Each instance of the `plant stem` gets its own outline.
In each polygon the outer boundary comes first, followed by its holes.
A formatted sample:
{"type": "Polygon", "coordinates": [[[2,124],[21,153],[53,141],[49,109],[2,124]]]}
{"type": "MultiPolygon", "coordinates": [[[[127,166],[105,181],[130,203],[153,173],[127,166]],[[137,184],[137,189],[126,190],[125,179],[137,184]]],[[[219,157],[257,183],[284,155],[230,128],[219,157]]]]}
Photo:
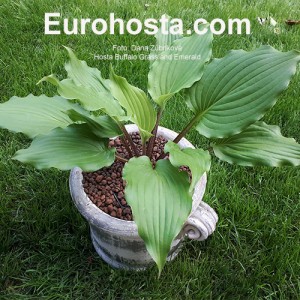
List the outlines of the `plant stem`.
{"type": "Polygon", "coordinates": [[[163,109],[159,108],[157,115],[157,118],[156,123],[153,130],[152,131],[153,136],[150,139],[148,145],[147,152],[147,156],[151,159],[152,154],[155,140],[157,135],[158,126],[161,118],[162,117],[163,109]]]}
{"type": "Polygon", "coordinates": [[[146,155],[146,149],[147,151],[146,144],[147,143],[143,143],[142,148],[142,154],[143,156],[146,155]]]}
{"type": "Polygon", "coordinates": [[[129,161],[128,160],[120,156],[116,155],[115,154],[115,158],[120,161],[125,163],[129,161]]]}
{"type": "Polygon", "coordinates": [[[134,156],[131,150],[129,145],[127,144],[130,144],[128,140],[126,140],[125,135],[124,130],[127,132],[126,128],[125,127],[120,121],[115,118],[116,119],[114,119],[117,124],[123,133],[124,135],[124,136],[119,136],[121,137],[120,138],[128,153],[129,157],[130,158],[134,156]]]}
{"type": "MultiPolygon", "coordinates": [[[[173,141],[175,143],[177,143],[188,133],[198,120],[199,119],[199,115],[197,115],[193,117],[187,125],[177,136],[173,141]]],[[[158,160],[160,159],[164,159],[165,158],[167,154],[166,153],[162,153],[159,157],[158,160]]]]}
{"type": "Polygon", "coordinates": [[[131,147],[131,148],[133,151],[136,157],[140,156],[139,155],[138,151],[131,138],[124,125],[120,123],[119,125],[126,139],[131,147]]]}
{"type": "Polygon", "coordinates": [[[130,158],[134,156],[129,146],[128,145],[127,141],[126,140],[122,135],[121,138],[120,136],[122,142],[126,149],[130,158]]]}
{"type": "Polygon", "coordinates": [[[178,143],[191,129],[195,124],[198,121],[199,117],[198,115],[197,115],[192,118],[192,119],[187,125],[177,136],[173,141],[174,143],[178,143]]]}

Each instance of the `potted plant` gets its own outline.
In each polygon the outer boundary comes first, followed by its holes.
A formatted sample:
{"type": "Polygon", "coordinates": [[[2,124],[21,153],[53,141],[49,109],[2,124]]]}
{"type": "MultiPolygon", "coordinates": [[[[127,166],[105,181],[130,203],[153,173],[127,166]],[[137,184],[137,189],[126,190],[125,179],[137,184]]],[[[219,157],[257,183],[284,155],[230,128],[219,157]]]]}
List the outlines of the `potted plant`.
{"type": "Polygon", "coordinates": [[[280,52],[269,46],[263,46],[252,51],[234,50],[221,59],[211,59],[212,35],[206,24],[207,29],[206,34],[184,37],[177,35],[165,35],[158,31],[156,36],[157,48],[150,56],[150,70],[148,76],[148,91],[155,105],[149,99],[145,92],[129,84],[126,79],[117,75],[111,66],[109,79],[104,79],[99,70],[90,67],[83,61],[78,60],[72,50],[67,48],[70,60],[65,66],[69,78],[60,81],[52,74],[41,79],[57,86],[58,96],[51,97],[30,95],[24,98],[14,97],[0,105],[0,126],[16,132],[22,132],[33,139],[31,146],[16,153],[13,158],[41,169],[53,167],[63,170],[71,170],[70,188],[73,199],[83,215],[89,219],[94,246],[100,255],[113,266],[140,269],[145,268],[153,259],[161,271],[167,259],[171,259],[176,255],[180,242],[186,233],[192,238],[204,239],[213,232],[217,219],[215,212],[201,200],[205,187],[206,175],[210,167],[210,154],[214,153],[220,160],[245,166],[265,165],[274,167],[286,165],[298,166],[300,162],[300,146],[294,139],[283,137],[278,127],[260,121],[264,114],[274,105],[279,94],[286,89],[300,59],[300,53],[296,51],[280,52]],[[178,92],[182,93],[182,99],[193,112],[193,116],[178,134],[160,127],[159,123],[169,101],[178,92]],[[212,140],[210,151],[194,148],[184,137],[194,127],[201,135],[212,140]],[[136,125],[124,125],[129,122],[136,125]],[[116,201],[117,209],[112,205],[116,201]]]}

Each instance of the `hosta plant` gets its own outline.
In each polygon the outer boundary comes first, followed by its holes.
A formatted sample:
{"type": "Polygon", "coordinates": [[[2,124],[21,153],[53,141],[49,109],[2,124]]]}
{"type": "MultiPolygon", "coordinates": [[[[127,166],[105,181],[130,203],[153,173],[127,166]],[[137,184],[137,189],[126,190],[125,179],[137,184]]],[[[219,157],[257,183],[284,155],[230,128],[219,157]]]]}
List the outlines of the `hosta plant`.
{"type": "Polygon", "coordinates": [[[132,209],[140,237],[144,240],[147,249],[161,272],[165,262],[172,241],[178,234],[192,209],[192,196],[195,185],[204,173],[210,170],[210,153],[203,149],[180,149],[177,144],[193,127],[201,135],[212,140],[212,151],[220,160],[245,166],[265,165],[274,167],[286,165],[296,166],[300,164],[300,146],[294,139],[284,137],[277,126],[267,124],[260,120],[275,103],[280,93],[287,88],[300,59],[300,53],[296,51],[280,52],[269,46],[263,46],[252,51],[233,50],[222,58],[212,58],[212,34],[208,29],[206,34],[183,37],[179,35],[165,35],[160,32],[156,35],[157,46],[164,50],[151,53],[150,68],[148,76],[148,93],[132,85],[123,77],[116,74],[111,66],[109,79],[104,79],[98,69],[89,67],[85,61],[78,60],[71,48],[67,48],[70,60],[65,66],[68,75],[66,79],[60,80],[53,74],[40,79],[56,86],[59,96],[50,97],[29,95],[25,98],[15,97],[0,105],[0,126],[15,132],[22,132],[34,140],[29,148],[17,151],[14,158],[22,162],[31,164],[39,169],[54,167],[63,170],[68,170],[76,166],[85,171],[94,171],[109,166],[116,160],[126,161],[123,171],[123,178],[126,182],[125,196],[132,209]],[[165,145],[164,152],[153,166],[150,160],[158,125],[168,102],[172,102],[173,96],[180,91],[181,98],[193,113],[193,117],[184,125],[176,138],[165,145]],[[120,135],[131,157],[127,160],[117,155],[114,149],[108,147],[109,139],[120,135]],[[135,123],[139,129],[143,147],[142,154],[138,152],[124,125],[128,122],[135,123]],[[192,174],[191,181],[187,173],[179,170],[179,166],[188,166],[192,174]],[[165,59],[171,56],[182,59],[165,59]],[[163,47],[171,45],[175,47],[167,49],[163,47]]]}

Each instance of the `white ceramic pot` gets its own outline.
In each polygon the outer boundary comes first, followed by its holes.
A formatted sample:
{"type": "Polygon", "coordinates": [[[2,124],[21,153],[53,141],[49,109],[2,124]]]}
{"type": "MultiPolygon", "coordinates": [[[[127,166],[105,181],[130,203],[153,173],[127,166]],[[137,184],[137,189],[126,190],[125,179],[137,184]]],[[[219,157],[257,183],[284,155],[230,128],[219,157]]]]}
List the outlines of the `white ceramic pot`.
{"type": "MultiPolygon", "coordinates": [[[[114,268],[118,268],[130,270],[143,270],[154,263],[147,251],[143,240],[139,237],[137,227],[134,221],[125,221],[110,216],[102,211],[89,199],[84,191],[82,184],[83,177],[81,168],[76,167],[71,171],[69,184],[72,198],[77,208],[84,218],[89,222],[92,241],[95,249],[102,259],[114,268]]],[[[169,253],[168,260],[173,260],[179,252],[181,243],[186,235],[189,239],[205,240],[215,229],[218,218],[214,210],[202,200],[206,185],[206,174],[204,174],[194,189],[192,211],[182,230],[173,242],[169,253]]],[[[162,127],[158,127],[158,134],[169,140],[173,140],[178,133],[162,127]]],[[[182,148],[194,148],[192,144],[184,138],[177,144],[182,148]]],[[[138,131],[136,125],[129,124],[125,126],[129,133],[138,131]]]]}

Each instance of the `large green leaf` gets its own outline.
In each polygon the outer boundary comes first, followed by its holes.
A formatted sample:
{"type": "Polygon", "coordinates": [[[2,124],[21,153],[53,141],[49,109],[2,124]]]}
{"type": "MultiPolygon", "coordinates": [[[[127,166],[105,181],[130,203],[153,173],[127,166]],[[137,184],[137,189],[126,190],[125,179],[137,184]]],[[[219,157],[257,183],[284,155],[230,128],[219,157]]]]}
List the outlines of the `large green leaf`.
{"type": "Polygon", "coordinates": [[[200,179],[204,173],[209,171],[211,163],[211,158],[209,152],[202,149],[195,149],[189,148],[181,149],[178,145],[171,141],[167,141],[169,142],[165,145],[164,152],[169,154],[169,159],[172,165],[176,167],[188,166],[191,171],[192,175],[192,181],[190,187],[190,192],[193,192],[194,188],[196,184],[200,179]]]}
{"type": "Polygon", "coordinates": [[[45,134],[57,127],[61,127],[63,128],[73,123],[73,122],[64,112],[71,109],[78,111],[82,111],[82,108],[77,104],[71,103],[65,99],[58,96],[52,97],[47,97],[46,95],[36,96],[31,94],[23,98],[14,96],[8,101],[0,105],[0,127],[16,132],[21,132],[32,138],[39,134],[45,134]]]}
{"type": "Polygon", "coordinates": [[[296,166],[300,165],[300,145],[292,138],[283,137],[278,126],[268,125],[263,122],[258,122],[248,127],[245,131],[228,138],[219,140],[213,147],[216,156],[222,160],[233,163],[245,166],[250,166],[261,165],[277,167],[279,166],[288,165],[296,166]]]}
{"type": "Polygon", "coordinates": [[[146,247],[149,253],[158,266],[160,273],[164,265],[173,239],[178,235],[192,208],[192,197],[189,191],[189,181],[186,172],[181,172],[167,160],[159,160],[154,170],[148,157],[142,156],[137,158],[132,158],[125,166],[123,170],[123,177],[126,181],[125,195],[128,202],[132,209],[135,222],[137,224],[140,237],[144,240],[146,247]]]}
{"type": "Polygon", "coordinates": [[[94,171],[104,167],[110,166],[114,161],[114,157],[115,149],[108,149],[108,139],[101,139],[97,136],[93,134],[87,124],[73,124],[65,128],[56,128],[46,135],[40,135],[35,138],[29,148],[20,150],[15,154],[14,158],[22,162],[31,164],[39,169],[44,169],[54,167],[63,170],[68,170],[76,166],[77,166],[86,171],[94,171]]]}
{"type": "Polygon", "coordinates": [[[122,134],[122,132],[115,121],[110,117],[108,116],[98,116],[88,115],[85,113],[80,113],[77,111],[73,110],[69,110],[66,112],[72,121],[77,122],[81,122],[85,123],[89,126],[91,131],[97,136],[101,137],[102,138],[110,138],[118,136],[122,134]]]}
{"type": "MultiPolygon", "coordinates": [[[[183,89],[191,87],[195,82],[199,80],[202,76],[205,63],[211,58],[211,47],[213,36],[209,29],[206,34],[202,35],[193,34],[192,36],[179,39],[176,39],[172,44],[172,48],[161,53],[158,59],[151,65],[148,77],[148,90],[154,101],[160,106],[164,107],[167,101],[173,95],[183,89]]],[[[209,25],[201,25],[205,27],[209,25]]]]}
{"type": "Polygon", "coordinates": [[[116,75],[111,67],[110,77],[111,81],[111,91],[114,97],[118,100],[122,107],[126,108],[127,115],[133,123],[134,123],[138,126],[143,142],[147,141],[151,135],[151,132],[155,125],[156,119],[156,113],[154,109],[152,104],[143,91],[136,87],[129,84],[125,78],[116,75]]]}
{"type": "Polygon", "coordinates": [[[196,115],[197,122],[196,129],[203,135],[209,138],[223,138],[240,132],[251,124],[260,119],[265,113],[269,109],[274,105],[279,94],[287,87],[291,77],[295,73],[297,64],[300,59],[299,52],[295,51],[285,52],[280,52],[269,46],[263,46],[249,53],[242,50],[232,51],[226,56],[220,59],[216,59],[207,66],[201,80],[193,85],[187,92],[187,102],[196,115]]]}
{"type": "MultiPolygon", "coordinates": [[[[151,51],[150,56],[152,56],[152,58],[158,57],[161,53],[168,49],[169,46],[176,40],[182,38],[182,35],[178,34],[166,34],[162,32],[162,28],[159,28],[158,32],[155,35],[156,41],[156,45],[154,51],[151,51]]],[[[166,28],[165,28],[167,32],[170,32],[170,26],[172,25],[170,22],[171,17],[165,14],[161,17],[165,17],[168,21],[166,24],[166,28]]],[[[149,62],[153,64],[153,60],[149,62]]]]}
{"type": "MultiPolygon", "coordinates": [[[[104,100],[100,98],[104,95],[99,94],[89,86],[76,85],[73,80],[69,78],[59,81],[55,75],[51,74],[51,75],[43,77],[38,83],[45,81],[49,82],[52,84],[57,86],[57,90],[60,95],[66,99],[77,99],[82,106],[86,109],[92,111],[102,109],[104,110],[105,104],[100,101],[104,100]]],[[[105,96],[106,98],[111,96],[105,96]]]]}
{"type": "Polygon", "coordinates": [[[77,99],[82,104],[84,108],[91,111],[102,110],[110,116],[121,116],[125,114],[118,102],[112,96],[109,89],[109,80],[103,79],[99,70],[98,69],[89,67],[85,61],[79,61],[71,49],[66,47],[69,54],[70,60],[65,66],[65,68],[68,74],[68,78],[60,81],[52,74],[41,79],[40,82],[47,81],[57,86],[58,88],[58,93],[63,97],[67,99],[77,99]]]}

